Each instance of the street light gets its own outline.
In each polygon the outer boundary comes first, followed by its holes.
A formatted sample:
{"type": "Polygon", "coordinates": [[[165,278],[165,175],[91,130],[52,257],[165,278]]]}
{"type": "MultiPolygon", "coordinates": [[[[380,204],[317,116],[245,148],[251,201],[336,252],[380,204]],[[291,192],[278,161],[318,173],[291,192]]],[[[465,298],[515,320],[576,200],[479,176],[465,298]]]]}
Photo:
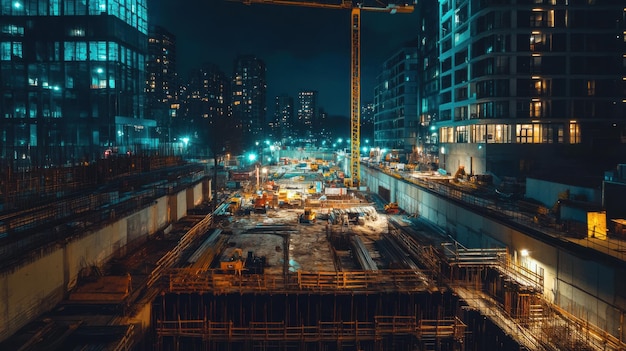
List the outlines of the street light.
{"type": "Polygon", "coordinates": [[[265,181],[266,175],[268,171],[266,167],[264,167],[260,170],[260,165],[257,164],[255,167],[256,175],[256,180],[257,184],[256,189],[258,194],[260,191],[260,172],[263,174],[263,181],[265,181]]]}

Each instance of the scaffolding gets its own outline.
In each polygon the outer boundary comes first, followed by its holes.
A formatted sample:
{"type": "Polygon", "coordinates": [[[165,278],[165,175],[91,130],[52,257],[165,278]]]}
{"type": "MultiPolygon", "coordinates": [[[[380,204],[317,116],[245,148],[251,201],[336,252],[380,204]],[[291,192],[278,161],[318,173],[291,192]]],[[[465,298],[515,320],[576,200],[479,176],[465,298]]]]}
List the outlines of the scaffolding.
{"type": "Polygon", "coordinates": [[[153,308],[155,314],[156,350],[233,350],[237,349],[298,350],[415,350],[415,345],[420,345],[421,350],[461,351],[466,332],[466,326],[453,312],[456,308],[448,308],[445,313],[439,304],[455,306],[459,298],[448,292],[345,291],[341,290],[315,292],[311,291],[302,292],[290,291],[279,293],[232,293],[182,292],[162,294],[155,301],[153,308]]]}

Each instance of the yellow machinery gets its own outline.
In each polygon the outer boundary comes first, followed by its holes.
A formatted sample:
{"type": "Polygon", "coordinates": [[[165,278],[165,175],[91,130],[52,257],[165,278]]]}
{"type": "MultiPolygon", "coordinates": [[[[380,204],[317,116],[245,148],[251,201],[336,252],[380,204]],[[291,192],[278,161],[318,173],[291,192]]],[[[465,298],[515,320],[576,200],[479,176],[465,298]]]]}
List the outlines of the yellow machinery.
{"type": "Polygon", "coordinates": [[[299,220],[300,223],[315,223],[316,217],[316,212],[310,208],[305,208],[303,213],[300,215],[299,220]]]}
{"type": "Polygon", "coordinates": [[[399,207],[397,203],[396,202],[392,202],[385,205],[385,212],[389,214],[395,214],[399,213],[399,207]]]}
{"type": "Polygon", "coordinates": [[[229,0],[243,3],[247,5],[253,4],[265,4],[297,6],[317,8],[340,9],[347,9],[351,10],[351,97],[351,153],[350,170],[352,182],[352,186],[357,187],[360,185],[360,97],[361,93],[360,82],[361,71],[360,54],[360,29],[361,25],[360,16],[361,10],[391,13],[411,13],[415,10],[413,5],[403,5],[389,4],[385,7],[375,7],[365,6],[352,0],[343,0],[338,4],[291,0],[229,0]]]}
{"type": "Polygon", "coordinates": [[[233,271],[237,274],[241,274],[244,267],[245,259],[242,254],[242,249],[237,248],[234,249],[232,255],[228,259],[220,261],[220,269],[226,271],[233,271]]]}

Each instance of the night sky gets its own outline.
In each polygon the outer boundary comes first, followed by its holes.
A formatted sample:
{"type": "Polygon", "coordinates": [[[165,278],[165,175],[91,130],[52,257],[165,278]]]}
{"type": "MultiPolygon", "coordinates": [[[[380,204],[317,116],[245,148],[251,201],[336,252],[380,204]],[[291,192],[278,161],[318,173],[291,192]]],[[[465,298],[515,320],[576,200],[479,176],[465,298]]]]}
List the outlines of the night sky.
{"type": "MultiPolygon", "coordinates": [[[[350,10],[306,8],[302,7],[259,4],[250,5],[222,0],[193,1],[189,0],[148,0],[151,23],[159,24],[177,36],[177,71],[185,79],[189,71],[205,62],[216,63],[228,75],[232,74],[233,60],[239,54],[253,54],[265,61],[267,68],[268,100],[282,93],[296,97],[299,90],[317,90],[319,94],[319,105],[332,116],[338,115],[348,117],[350,112],[350,10]]],[[[405,43],[415,39],[419,24],[416,14],[391,14],[362,11],[361,38],[361,98],[363,103],[372,101],[375,81],[385,60],[405,43]]],[[[273,105],[268,105],[268,113],[273,113],[273,105]]],[[[333,4],[339,4],[342,0],[332,0],[333,4]]]]}

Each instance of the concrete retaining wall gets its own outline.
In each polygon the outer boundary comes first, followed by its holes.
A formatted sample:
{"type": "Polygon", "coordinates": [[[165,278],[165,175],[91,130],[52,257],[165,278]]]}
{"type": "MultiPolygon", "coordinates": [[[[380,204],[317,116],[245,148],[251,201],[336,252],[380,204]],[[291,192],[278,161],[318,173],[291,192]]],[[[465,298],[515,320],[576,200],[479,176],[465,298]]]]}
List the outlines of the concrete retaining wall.
{"type": "Polygon", "coordinates": [[[603,259],[589,250],[587,255],[580,254],[585,250],[569,250],[549,244],[545,241],[536,239],[523,231],[503,221],[486,217],[469,207],[439,196],[404,180],[398,179],[373,169],[362,167],[361,172],[362,184],[375,192],[381,187],[390,191],[391,201],[398,202],[400,207],[408,213],[417,213],[422,217],[442,228],[455,240],[469,248],[482,248],[507,247],[511,258],[544,276],[544,295],[546,299],[578,317],[603,329],[618,338],[623,331],[622,325],[626,308],[626,265],[603,259]],[[529,257],[521,258],[521,250],[529,250],[529,257]]]}
{"type": "Polygon", "coordinates": [[[98,229],[37,253],[37,257],[9,271],[0,273],[0,341],[3,341],[31,321],[60,303],[70,289],[74,287],[82,270],[94,266],[101,267],[112,258],[126,253],[133,245],[140,245],[150,236],[186,215],[188,204],[196,205],[203,201],[203,183],[197,183],[190,188],[158,199],[151,205],[98,229]]]}

